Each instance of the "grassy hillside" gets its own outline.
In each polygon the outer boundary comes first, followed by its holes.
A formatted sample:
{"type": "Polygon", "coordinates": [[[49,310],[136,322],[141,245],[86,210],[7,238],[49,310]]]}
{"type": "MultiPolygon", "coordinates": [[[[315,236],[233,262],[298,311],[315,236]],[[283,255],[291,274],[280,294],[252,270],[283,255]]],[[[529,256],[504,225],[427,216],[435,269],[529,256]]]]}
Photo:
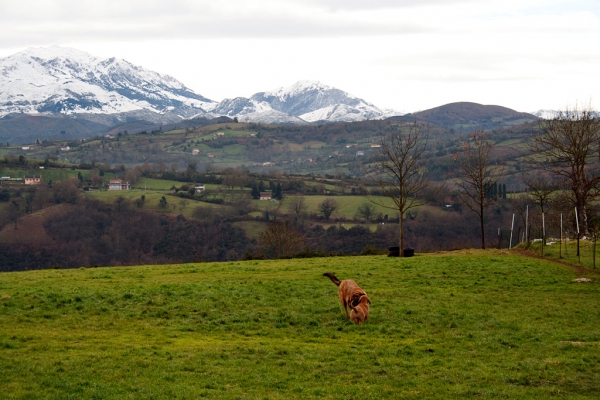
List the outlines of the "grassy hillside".
{"type": "Polygon", "coordinates": [[[495,251],[479,252],[475,251],[401,259],[382,257],[356,257],[62,270],[38,271],[0,274],[0,397],[5,398],[290,398],[455,398],[475,397],[542,398],[546,397],[595,398],[600,388],[600,328],[598,323],[600,286],[596,283],[571,283],[578,275],[569,267],[495,251]],[[321,273],[331,270],[341,278],[354,278],[372,298],[372,314],[364,326],[352,325],[343,314],[334,285],[321,273]]]}

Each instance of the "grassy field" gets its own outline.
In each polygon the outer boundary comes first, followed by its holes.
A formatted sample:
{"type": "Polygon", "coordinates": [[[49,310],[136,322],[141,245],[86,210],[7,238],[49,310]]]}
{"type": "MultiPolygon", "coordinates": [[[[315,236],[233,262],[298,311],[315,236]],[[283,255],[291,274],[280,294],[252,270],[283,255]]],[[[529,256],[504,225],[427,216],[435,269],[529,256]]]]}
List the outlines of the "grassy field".
{"type": "MultiPolygon", "coordinates": [[[[15,178],[22,178],[27,175],[40,175],[42,180],[47,183],[51,179],[54,183],[66,180],[70,178],[77,178],[79,173],[87,180],[90,176],[90,171],[88,170],[55,169],[45,169],[43,170],[30,168],[25,170],[17,169],[5,168],[1,171],[3,176],[9,176],[15,178]]],[[[115,179],[115,174],[111,173],[105,173],[104,178],[107,182],[111,179],[115,179]]]]}
{"type": "Polygon", "coordinates": [[[571,283],[579,275],[570,268],[543,260],[518,257],[506,251],[467,251],[402,259],[382,257],[354,257],[38,271],[0,274],[0,398],[112,399],[117,398],[265,398],[272,399],[309,398],[364,399],[493,397],[531,399],[560,396],[572,399],[596,398],[600,389],[600,286],[596,283],[571,283]],[[372,301],[371,316],[364,326],[353,325],[345,318],[337,297],[337,288],[321,273],[331,270],[340,278],[353,278],[366,290],[372,301]]]}
{"type": "MultiPolygon", "coordinates": [[[[580,240],[580,256],[577,256],[577,242],[574,238],[567,241],[563,241],[562,246],[560,241],[548,241],[548,244],[543,247],[543,255],[550,258],[559,259],[574,264],[584,266],[588,268],[594,269],[594,244],[593,240],[580,240]]],[[[530,251],[538,255],[542,255],[541,241],[537,242],[533,242],[530,247],[530,251]]],[[[600,246],[596,246],[595,253],[595,268],[600,271],[600,246]]]]}
{"type": "Polygon", "coordinates": [[[132,202],[144,195],[145,201],[142,210],[163,213],[176,214],[181,214],[187,217],[191,217],[194,210],[198,207],[223,208],[230,208],[230,206],[217,205],[205,202],[197,201],[189,199],[183,199],[176,196],[172,196],[167,193],[147,190],[134,189],[122,191],[96,191],[88,192],[84,195],[109,203],[114,203],[118,197],[123,197],[132,202]],[[163,195],[167,201],[167,207],[162,208],[158,205],[163,195]]]}
{"type": "MultiPolygon", "coordinates": [[[[170,190],[174,186],[178,188],[186,183],[184,183],[177,181],[159,179],[147,178],[142,177],[137,180],[135,184],[132,185],[133,188],[145,189],[158,190],[170,190]]],[[[193,183],[188,183],[189,187],[193,183]]]]}

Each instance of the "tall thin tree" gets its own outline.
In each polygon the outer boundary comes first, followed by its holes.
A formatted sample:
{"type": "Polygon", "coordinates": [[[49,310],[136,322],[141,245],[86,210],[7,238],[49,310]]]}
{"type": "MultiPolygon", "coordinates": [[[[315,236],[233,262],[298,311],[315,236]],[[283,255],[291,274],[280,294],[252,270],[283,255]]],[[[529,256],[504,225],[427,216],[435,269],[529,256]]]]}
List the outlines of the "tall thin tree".
{"type": "Polygon", "coordinates": [[[471,140],[461,143],[461,150],[453,155],[457,166],[454,181],[459,188],[458,195],[461,202],[478,216],[480,224],[481,244],[482,249],[485,249],[485,224],[484,213],[485,209],[495,202],[494,198],[488,195],[488,192],[497,181],[501,174],[501,168],[491,164],[491,155],[494,145],[483,130],[478,130],[471,133],[471,140]]]}
{"type": "Polygon", "coordinates": [[[427,147],[429,130],[422,122],[414,121],[414,122],[393,127],[390,133],[382,136],[380,151],[370,169],[366,171],[367,175],[377,183],[384,194],[392,200],[393,206],[377,197],[369,197],[370,201],[384,208],[396,210],[399,216],[399,238],[400,256],[403,257],[404,243],[404,220],[406,212],[410,209],[426,204],[426,200],[418,197],[419,193],[428,186],[429,180],[422,156],[427,147]]]}

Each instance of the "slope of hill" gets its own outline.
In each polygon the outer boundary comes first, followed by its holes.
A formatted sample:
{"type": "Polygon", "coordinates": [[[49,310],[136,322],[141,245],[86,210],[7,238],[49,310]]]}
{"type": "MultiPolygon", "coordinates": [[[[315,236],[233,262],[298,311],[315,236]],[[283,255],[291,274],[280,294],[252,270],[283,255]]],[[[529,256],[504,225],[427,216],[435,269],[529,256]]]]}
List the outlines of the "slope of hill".
{"type": "Polygon", "coordinates": [[[456,103],[452,103],[431,109],[411,114],[418,119],[443,127],[461,130],[467,130],[480,127],[486,129],[493,129],[501,127],[514,126],[537,120],[537,117],[531,114],[516,111],[505,107],[494,105],[484,105],[476,103],[466,102],[460,102],[456,103]]]}
{"type": "Polygon", "coordinates": [[[102,132],[107,130],[108,126],[102,123],[95,122],[84,119],[78,119],[63,115],[48,115],[11,114],[0,119],[0,142],[8,142],[17,144],[22,143],[34,143],[37,139],[60,140],[66,140],[88,138],[102,132]]]}
{"type": "Polygon", "coordinates": [[[238,262],[36,271],[0,274],[0,369],[2,373],[2,398],[203,398],[219,399],[364,398],[457,399],[478,397],[532,399],[549,398],[558,395],[567,398],[595,398],[600,389],[598,307],[600,288],[596,282],[575,285],[572,280],[580,275],[565,266],[494,251],[473,251],[399,259],[376,256],[238,262]],[[335,287],[322,273],[333,272],[341,279],[355,279],[367,292],[372,302],[369,318],[364,325],[354,325],[344,316],[335,287]]]}

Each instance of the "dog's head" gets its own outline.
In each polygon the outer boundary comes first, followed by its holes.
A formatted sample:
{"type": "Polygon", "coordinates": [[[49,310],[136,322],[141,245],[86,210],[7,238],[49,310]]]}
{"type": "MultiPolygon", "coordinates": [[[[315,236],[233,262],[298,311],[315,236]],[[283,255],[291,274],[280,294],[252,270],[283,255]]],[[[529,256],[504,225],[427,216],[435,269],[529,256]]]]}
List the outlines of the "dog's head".
{"type": "Polygon", "coordinates": [[[370,309],[369,304],[371,303],[369,297],[365,295],[360,297],[356,306],[352,310],[350,316],[351,321],[357,324],[361,324],[367,320],[369,313],[370,309]]]}
{"type": "Polygon", "coordinates": [[[360,303],[362,301],[364,301],[365,297],[369,305],[370,303],[370,301],[367,295],[363,293],[359,293],[352,296],[350,303],[350,307],[353,308],[357,307],[360,303]]]}

